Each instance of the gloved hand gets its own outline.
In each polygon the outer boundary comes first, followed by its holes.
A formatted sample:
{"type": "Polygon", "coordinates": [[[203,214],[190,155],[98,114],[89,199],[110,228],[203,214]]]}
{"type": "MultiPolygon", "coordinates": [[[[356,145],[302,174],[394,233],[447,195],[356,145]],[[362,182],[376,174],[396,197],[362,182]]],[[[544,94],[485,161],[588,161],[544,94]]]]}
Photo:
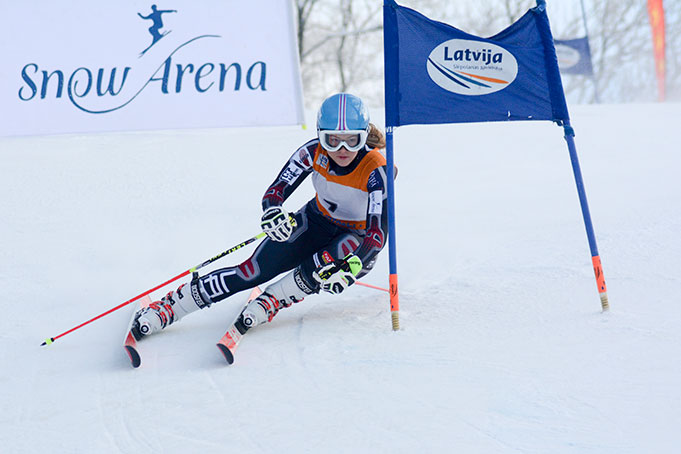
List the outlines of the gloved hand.
{"type": "Polygon", "coordinates": [[[264,213],[261,219],[261,227],[268,237],[274,241],[281,242],[287,241],[291,235],[293,231],[295,221],[292,222],[292,218],[287,211],[280,206],[274,206],[267,209],[264,213]]]}
{"type": "Polygon", "coordinates": [[[362,269],[362,262],[355,254],[350,254],[343,259],[335,261],[321,267],[313,272],[313,277],[320,285],[321,290],[334,294],[340,294],[347,288],[356,282],[356,276],[362,269]]]}

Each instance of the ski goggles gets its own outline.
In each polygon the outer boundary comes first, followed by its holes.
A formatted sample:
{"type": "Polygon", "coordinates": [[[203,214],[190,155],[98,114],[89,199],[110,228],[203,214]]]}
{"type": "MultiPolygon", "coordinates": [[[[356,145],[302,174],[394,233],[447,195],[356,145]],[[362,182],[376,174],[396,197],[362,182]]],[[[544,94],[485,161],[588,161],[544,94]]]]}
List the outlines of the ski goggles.
{"type": "Polygon", "coordinates": [[[334,152],[339,150],[343,145],[349,151],[355,152],[363,148],[366,143],[368,132],[365,130],[319,130],[318,135],[322,147],[327,151],[334,152]]]}

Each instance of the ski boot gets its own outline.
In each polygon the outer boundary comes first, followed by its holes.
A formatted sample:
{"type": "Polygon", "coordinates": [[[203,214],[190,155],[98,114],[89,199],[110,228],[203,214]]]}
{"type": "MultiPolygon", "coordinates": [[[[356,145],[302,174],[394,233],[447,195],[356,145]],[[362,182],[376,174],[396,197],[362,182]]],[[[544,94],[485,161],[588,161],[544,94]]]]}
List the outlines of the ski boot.
{"type": "Polygon", "coordinates": [[[259,296],[248,303],[236,321],[235,325],[247,330],[258,325],[270,322],[277,314],[281,308],[288,308],[293,304],[301,301],[308,295],[315,293],[315,290],[304,281],[299,267],[276,282],[268,286],[259,296]]]}
{"type": "Polygon", "coordinates": [[[289,307],[293,304],[302,301],[305,296],[316,293],[313,287],[309,286],[302,278],[299,267],[276,282],[268,286],[263,293],[248,302],[224,335],[217,344],[229,365],[234,362],[234,353],[245,333],[256,326],[272,321],[281,308],[289,307]]]}
{"type": "Polygon", "coordinates": [[[188,314],[202,308],[210,306],[211,302],[207,295],[203,295],[199,288],[199,282],[198,273],[194,273],[191,283],[182,284],[176,291],[171,291],[158,301],[152,302],[150,305],[139,310],[135,317],[131,330],[136,340],[140,340],[144,337],[162,330],[168,326],[178,321],[188,314]]]}

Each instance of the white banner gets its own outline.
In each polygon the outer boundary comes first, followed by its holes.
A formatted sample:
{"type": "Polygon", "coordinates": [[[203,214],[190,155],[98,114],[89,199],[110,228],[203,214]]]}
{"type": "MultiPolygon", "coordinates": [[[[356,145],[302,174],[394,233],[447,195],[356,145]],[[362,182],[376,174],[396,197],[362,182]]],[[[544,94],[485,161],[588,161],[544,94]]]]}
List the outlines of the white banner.
{"type": "Polygon", "coordinates": [[[104,131],[302,124],[304,120],[300,76],[291,0],[179,0],[95,2],[88,0],[51,1],[45,0],[20,1],[0,0],[0,136],[104,131]]]}

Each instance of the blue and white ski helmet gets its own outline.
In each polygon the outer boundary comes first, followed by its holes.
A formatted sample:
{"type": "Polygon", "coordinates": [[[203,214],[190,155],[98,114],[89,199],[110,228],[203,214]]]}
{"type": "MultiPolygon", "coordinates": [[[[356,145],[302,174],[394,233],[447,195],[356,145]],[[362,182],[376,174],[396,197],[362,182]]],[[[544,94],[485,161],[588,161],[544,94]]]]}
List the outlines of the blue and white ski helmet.
{"type": "Polygon", "coordinates": [[[329,97],[322,103],[317,116],[317,130],[328,130],[341,131],[346,130],[361,131],[363,130],[368,131],[369,125],[369,113],[362,100],[358,97],[348,93],[339,93],[329,97]]]}

